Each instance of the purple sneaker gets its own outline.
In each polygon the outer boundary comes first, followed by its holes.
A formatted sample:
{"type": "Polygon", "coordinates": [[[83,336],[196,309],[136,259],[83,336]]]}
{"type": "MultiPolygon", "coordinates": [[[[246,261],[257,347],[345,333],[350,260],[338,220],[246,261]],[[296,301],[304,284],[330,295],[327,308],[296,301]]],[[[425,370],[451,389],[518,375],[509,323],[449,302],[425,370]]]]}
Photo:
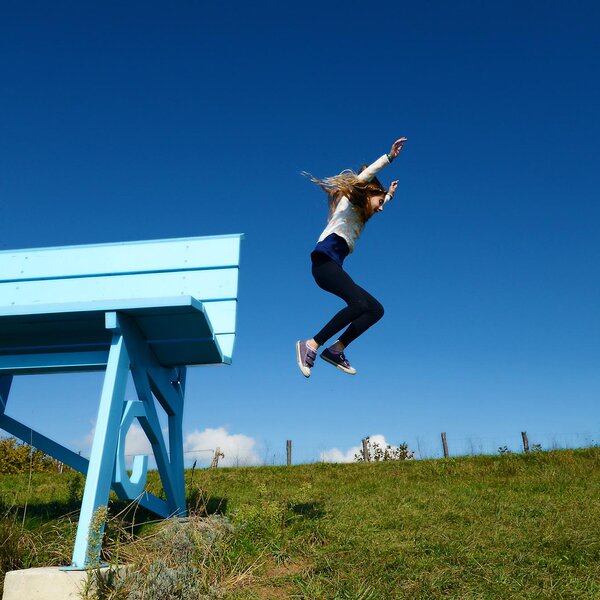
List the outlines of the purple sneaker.
{"type": "Polygon", "coordinates": [[[350,364],[343,352],[337,352],[328,348],[327,348],[321,352],[320,357],[327,362],[337,367],[346,373],[353,375],[357,372],[350,364]]]}
{"type": "Polygon", "coordinates": [[[313,368],[316,355],[316,351],[307,346],[306,341],[297,341],[296,345],[297,363],[302,373],[306,378],[310,377],[312,366],[313,368]]]}

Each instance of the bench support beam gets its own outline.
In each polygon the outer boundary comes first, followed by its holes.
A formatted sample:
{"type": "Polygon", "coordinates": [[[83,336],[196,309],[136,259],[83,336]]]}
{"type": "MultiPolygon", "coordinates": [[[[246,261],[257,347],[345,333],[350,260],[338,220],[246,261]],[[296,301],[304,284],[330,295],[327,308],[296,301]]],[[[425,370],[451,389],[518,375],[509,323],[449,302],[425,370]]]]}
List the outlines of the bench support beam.
{"type": "MultiPolygon", "coordinates": [[[[90,461],[7,415],[5,411],[13,377],[0,374],[0,428],[50,455],[85,475],[86,479],[71,568],[82,569],[99,561],[104,523],[96,523],[100,527],[90,534],[95,515],[100,508],[107,505],[111,486],[120,498],[135,501],[162,517],[186,516],[182,426],[186,367],[170,368],[162,367],[132,317],[112,311],[105,314],[106,327],[112,332],[112,340],[105,364],[105,374],[91,452],[90,461]],[[130,476],[126,464],[125,448],[127,432],[137,418],[151,445],[165,493],[165,501],[145,491],[148,456],[134,457],[132,472],[130,476]],[[156,406],[156,400],[167,413],[168,427],[168,445],[163,434],[156,406]],[[126,401],[125,396],[128,376],[131,372],[138,400],[126,401]]],[[[77,372],[81,359],[73,352],[73,370],[77,372]]],[[[36,367],[34,355],[29,366],[36,367]]],[[[46,357],[42,356],[39,364],[45,363],[46,357]]]]}

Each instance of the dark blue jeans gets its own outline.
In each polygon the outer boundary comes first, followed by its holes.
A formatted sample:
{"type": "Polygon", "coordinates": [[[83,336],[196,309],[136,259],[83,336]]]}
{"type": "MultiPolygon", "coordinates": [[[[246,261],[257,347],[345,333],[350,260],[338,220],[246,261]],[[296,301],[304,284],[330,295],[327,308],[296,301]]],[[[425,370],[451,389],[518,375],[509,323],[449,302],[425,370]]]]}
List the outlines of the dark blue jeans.
{"type": "Polygon", "coordinates": [[[381,319],[384,313],[384,308],[376,299],[365,290],[356,284],[348,274],[335,262],[326,255],[314,252],[312,256],[312,274],[318,286],[325,290],[339,297],[347,303],[346,307],[341,310],[313,337],[320,346],[346,326],[348,327],[340,337],[339,341],[346,347],[354,340],[374,324],[381,319]]]}

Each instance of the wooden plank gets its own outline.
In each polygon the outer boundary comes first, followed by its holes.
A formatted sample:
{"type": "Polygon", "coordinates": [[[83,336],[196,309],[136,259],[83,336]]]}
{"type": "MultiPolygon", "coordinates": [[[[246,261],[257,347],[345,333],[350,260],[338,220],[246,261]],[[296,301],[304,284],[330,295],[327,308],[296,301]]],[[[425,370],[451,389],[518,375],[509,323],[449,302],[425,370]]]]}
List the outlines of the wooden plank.
{"type": "MultiPolygon", "coordinates": [[[[72,306],[68,312],[34,314],[0,315],[0,352],[5,354],[20,348],[40,349],[49,346],[57,346],[110,344],[111,336],[105,326],[105,316],[106,312],[115,310],[115,304],[91,302],[78,305],[80,309],[88,308],[93,310],[75,310],[72,306]],[[97,310],[101,305],[104,310],[97,310]]],[[[182,297],[160,300],[165,306],[135,307],[136,303],[125,303],[125,308],[118,311],[133,316],[148,340],[164,339],[213,338],[213,331],[201,304],[190,297],[182,297]]],[[[53,310],[63,305],[45,305],[53,310]]]]}
{"type": "Polygon", "coordinates": [[[199,311],[203,310],[203,304],[191,296],[179,295],[181,296],[103,300],[94,300],[86,302],[79,302],[75,301],[66,303],[43,304],[0,306],[0,320],[6,318],[11,321],[22,323],[40,323],[44,321],[52,322],[58,320],[81,319],[80,313],[89,313],[95,311],[103,313],[118,310],[134,316],[164,312],[167,308],[169,313],[189,312],[190,307],[199,311]]]}
{"type": "Polygon", "coordinates": [[[93,316],[83,315],[78,319],[58,320],[54,322],[43,321],[38,323],[13,321],[0,317],[0,354],[10,352],[23,347],[37,347],[41,348],[59,343],[63,345],[97,344],[99,343],[110,344],[111,335],[104,327],[103,317],[102,313],[93,313],[93,316]]]}
{"type": "Polygon", "coordinates": [[[21,281],[39,279],[74,277],[97,275],[168,271],[184,269],[197,269],[235,266],[239,265],[241,234],[231,235],[120,243],[4,251],[0,252],[0,281],[21,281]]]}
{"type": "Polygon", "coordinates": [[[206,300],[232,299],[237,297],[238,277],[238,268],[228,268],[197,271],[90,277],[86,278],[42,280],[4,283],[0,284],[0,306],[20,306],[40,304],[56,304],[113,300],[124,300],[170,296],[191,296],[201,301],[206,300]]]}
{"type": "Polygon", "coordinates": [[[222,334],[235,333],[236,328],[237,300],[228,300],[226,301],[212,301],[203,303],[203,308],[209,319],[213,330],[215,334],[222,334]]]}
{"type": "Polygon", "coordinates": [[[105,370],[108,358],[108,348],[104,351],[74,352],[27,354],[0,356],[0,375],[7,374],[21,375],[35,373],[74,372],[105,370]]]}
{"type": "Polygon", "coordinates": [[[223,362],[223,357],[219,348],[213,339],[200,339],[196,340],[190,340],[185,343],[178,341],[173,341],[165,340],[158,342],[151,342],[150,345],[159,363],[165,367],[173,367],[185,365],[193,366],[194,365],[219,364],[223,362]]]}
{"type": "Polygon", "coordinates": [[[88,460],[29,427],[12,418],[7,415],[0,415],[0,427],[25,442],[66,464],[86,476],[89,463],[88,460]]]}
{"type": "Polygon", "coordinates": [[[229,360],[224,361],[230,363],[233,353],[235,338],[235,334],[224,334],[222,335],[216,335],[215,338],[219,346],[224,357],[229,360]]]}

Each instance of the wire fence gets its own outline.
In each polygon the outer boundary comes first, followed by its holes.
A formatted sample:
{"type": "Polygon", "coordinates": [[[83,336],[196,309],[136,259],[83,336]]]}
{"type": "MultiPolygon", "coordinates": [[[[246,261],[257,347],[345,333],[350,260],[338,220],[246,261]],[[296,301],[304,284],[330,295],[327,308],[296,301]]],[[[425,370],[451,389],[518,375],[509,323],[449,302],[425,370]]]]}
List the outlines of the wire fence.
{"type": "MultiPolygon", "coordinates": [[[[455,457],[594,447],[600,445],[600,431],[578,432],[557,432],[521,431],[517,430],[500,435],[453,435],[452,431],[435,434],[404,436],[400,439],[388,439],[381,435],[371,436],[371,442],[383,447],[389,444],[394,449],[404,444],[412,458],[419,460],[455,457]]],[[[214,448],[187,449],[183,452],[185,468],[199,468],[223,466],[239,467],[250,466],[276,466],[322,462],[341,463],[365,460],[364,440],[370,438],[359,438],[354,444],[338,447],[323,442],[317,446],[301,439],[280,440],[275,446],[271,443],[257,441],[250,447],[240,448],[225,438],[222,445],[214,448]]],[[[149,442],[147,446],[126,454],[127,465],[131,466],[136,455],[145,454],[149,456],[148,468],[155,469],[156,465],[149,442]]],[[[79,451],[80,455],[88,459],[87,453],[79,451]]]]}

